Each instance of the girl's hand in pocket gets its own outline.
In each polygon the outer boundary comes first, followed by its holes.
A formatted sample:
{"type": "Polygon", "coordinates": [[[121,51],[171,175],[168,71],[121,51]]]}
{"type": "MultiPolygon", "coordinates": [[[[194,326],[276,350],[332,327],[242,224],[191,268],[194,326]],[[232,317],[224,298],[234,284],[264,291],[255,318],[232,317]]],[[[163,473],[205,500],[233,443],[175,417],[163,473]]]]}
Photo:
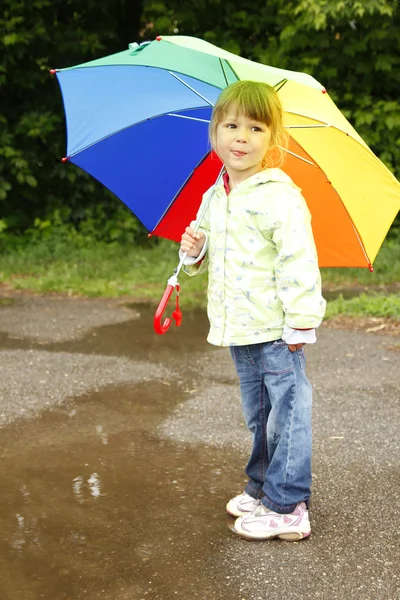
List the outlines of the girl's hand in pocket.
{"type": "Polygon", "coordinates": [[[297,344],[288,344],[288,347],[291,352],[294,352],[303,348],[305,345],[304,343],[301,343],[297,344]]]}

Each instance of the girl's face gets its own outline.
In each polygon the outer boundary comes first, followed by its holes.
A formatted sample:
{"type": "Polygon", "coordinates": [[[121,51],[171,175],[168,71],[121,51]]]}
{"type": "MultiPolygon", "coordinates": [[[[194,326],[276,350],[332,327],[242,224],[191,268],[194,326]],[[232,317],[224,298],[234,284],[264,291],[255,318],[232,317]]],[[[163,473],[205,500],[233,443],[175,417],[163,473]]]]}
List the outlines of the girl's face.
{"type": "Polygon", "coordinates": [[[270,128],[264,123],[258,122],[242,114],[238,113],[236,107],[232,105],[223,119],[216,127],[215,151],[225,165],[232,186],[236,185],[247,178],[262,170],[262,163],[270,144],[271,136],[270,128]]]}

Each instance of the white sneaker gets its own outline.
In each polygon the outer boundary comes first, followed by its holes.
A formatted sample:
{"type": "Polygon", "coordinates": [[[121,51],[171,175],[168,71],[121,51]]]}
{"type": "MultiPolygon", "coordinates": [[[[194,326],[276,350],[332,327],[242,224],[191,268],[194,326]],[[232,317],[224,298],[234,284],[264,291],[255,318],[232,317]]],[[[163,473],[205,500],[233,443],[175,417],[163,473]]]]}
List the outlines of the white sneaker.
{"type": "Polygon", "coordinates": [[[276,537],[288,541],[296,541],[309,536],[311,532],[308,511],[304,502],[298,504],[295,510],[289,514],[280,514],[268,510],[262,503],[255,509],[252,514],[238,518],[235,523],[235,531],[242,537],[249,540],[266,540],[276,537]]]}
{"type": "Polygon", "coordinates": [[[251,514],[261,503],[261,501],[254,498],[249,495],[245,492],[235,497],[228,502],[226,506],[226,509],[229,514],[233,516],[238,517],[251,514]]]}

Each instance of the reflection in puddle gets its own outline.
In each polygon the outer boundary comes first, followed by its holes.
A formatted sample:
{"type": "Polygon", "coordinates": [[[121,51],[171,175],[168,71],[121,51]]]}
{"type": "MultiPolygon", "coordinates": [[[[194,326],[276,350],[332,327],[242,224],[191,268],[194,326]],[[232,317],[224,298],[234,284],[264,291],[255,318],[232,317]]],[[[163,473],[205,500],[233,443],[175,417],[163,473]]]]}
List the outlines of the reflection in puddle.
{"type": "Polygon", "coordinates": [[[72,542],[76,544],[86,544],[86,536],[78,532],[72,532],[68,535],[68,539],[72,542]]]}
{"type": "Polygon", "coordinates": [[[84,480],[83,476],[79,476],[74,479],[73,480],[73,491],[75,495],[78,502],[83,503],[84,501],[83,492],[82,494],[82,489],[84,485],[84,480]]]}
{"type": "Polygon", "coordinates": [[[17,514],[16,516],[17,522],[17,532],[13,536],[11,543],[11,547],[21,553],[23,547],[26,542],[25,535],[25,520],[21,515],[17,514]]]}
{"type": "Polygon", "coordinates": [[[90,492],[92,496],[96,498],[100,496],[101,494],[101,483],[99,477],[97,473],[93,473],[89,478],[87,481],[90,492]]]}
{"type": "Polygon", "coordinates": [[[4,483],[0,491],[0,518],[2,523],[3,547],[0,539],[0,571],[7,574],[6,588],[0,583],[0,600],[96,600],[103,598],[110,600],[168,600],[175,597],[214,600],[212,557],[218,556],[220,544],[228,542],[223,515],[235,467],[231,454],[220,453],[214,448],[183,447],[156,436],[158,424],[183,397],[179,387],[173,382],[168,387],[157,381],[140,385],[100,391],[43,414],[40,418],[3,429],[0,433],[0,476],[4,483]]]}
{"type": "Polygon", "coordinates": [[[40,530],[41,520],[44,520],[46,515],[42,514],[40,519],[38,516],[29,516],[25,517],[22,515],[17,513],[15,516],[17,522],[15,526],[16,530],[12,536],[10,543],[11,548],[20,556],[22,557],[23,551],[36,550],[42,550],[42,544],[40,538],[40,530]]]}
{"type": "MultiPolygon", "coordinates": [[[[36,515],[32,514],[32,509],[30,505],[31,501],[31,495],[26,485],[22,485],[19,489],[24,506],[24,511],[25,515],[20,513],[15,514],[16,523],[14,526],[14,532],[11,538],[10,544],[11,548],[21,556],[24,549],[32,549],[41,550],[42,546],[40,540],[40,518],[36,515]]],[[[41,519],[44,520],[46,515],[43,511],[41,514],[41,519]]]]}
{"type": "Polygon", "coordinates": [[[21,494],[25,502],[28,503],[30,502],[30,494],[28,490],[26,485],[22,485],[20,488],[21,494]]]}
{"type": "Polygon", "coordinates": [[[103,444],[106,445],[108,444],[108,436],[104,431],[104,429],[102,425],[97,425],[96,427],[96,431],[98,434],[103,444]]]}
{"type": "Polygon", "coordinates": [[[94,498],[97,498],[103,495],[101,491],[102,485],[98,473],[92,473],[86,481],[82,475],[75,478],[73,480],[72,488],[75,496],[78,502],[82,504],[85,502],[85,490],[88,490],[90,495],[94,498]]]}

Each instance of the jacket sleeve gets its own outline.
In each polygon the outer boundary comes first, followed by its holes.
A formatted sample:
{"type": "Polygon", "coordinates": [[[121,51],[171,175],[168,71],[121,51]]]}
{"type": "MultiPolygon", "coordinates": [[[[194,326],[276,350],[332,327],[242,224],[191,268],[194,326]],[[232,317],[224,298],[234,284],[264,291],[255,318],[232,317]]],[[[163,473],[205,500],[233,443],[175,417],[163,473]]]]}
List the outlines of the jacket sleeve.
{"type": "Polygon", "coordinates": [[[277,292],[282,303],[285,316],[285,324],[294,329],[316,328],[320,325],[325,313],[326,303],[321,294],[321,279],[316,248],[311,227],[311,216],[305,201],[299,190],[295,186],[278,184],[281,192],[274,195],[273,226],[272,239],[276,249],[275,269],[277,292]]]}
{"type": "MultiPolygon", "coordinates": [[[[194,276],[206,272],[208,269],[208,246],[207,250],[203,259],[197,263],[190,265],[183,265],[183,270],[186,274],[190,276],[194,276]]],[[[201,224],[198,230],[203,231],[206,235],[206,242],[209,246],[209,233],[210,229],[209,220],[209,201],[208,206],[202,219],[201,224]]],[[[203,195],[202,202],[200,206],[196,216],[196,220],[191,222],[189,226],[194,227],[197,219],[203,207],[204,203],[208,201],[209,195],[211,192],[211,188],[203,195]]]]}

